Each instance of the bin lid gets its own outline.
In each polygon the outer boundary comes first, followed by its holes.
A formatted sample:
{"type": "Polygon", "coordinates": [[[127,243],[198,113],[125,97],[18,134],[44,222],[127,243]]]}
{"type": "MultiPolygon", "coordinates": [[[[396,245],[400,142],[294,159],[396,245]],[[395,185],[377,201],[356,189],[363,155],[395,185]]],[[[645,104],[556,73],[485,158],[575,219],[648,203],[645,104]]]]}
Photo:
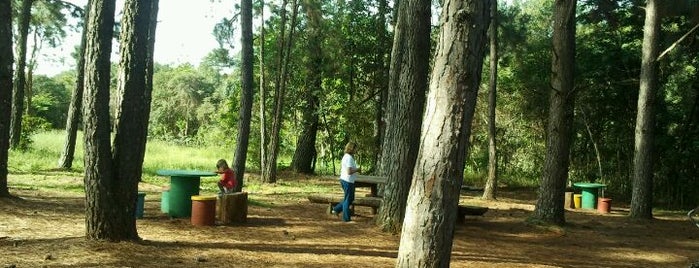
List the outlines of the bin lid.
{"type": "Polygon", "coordinates": [[[215,200],[218,198],[215,196],[210,196],[194,195],[196,196],[191,196],[191,200],[194,201],[204,201],[215,200]]]}

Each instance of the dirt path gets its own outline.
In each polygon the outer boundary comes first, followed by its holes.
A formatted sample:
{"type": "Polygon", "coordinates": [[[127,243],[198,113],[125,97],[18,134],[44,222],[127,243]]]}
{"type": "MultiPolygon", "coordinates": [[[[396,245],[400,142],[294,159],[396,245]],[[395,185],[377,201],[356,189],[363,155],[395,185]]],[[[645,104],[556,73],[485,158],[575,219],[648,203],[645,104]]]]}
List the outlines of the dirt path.
{"type": "MultiPolygon", "coordinates": [[[[358,208],[354,224],[346,224],[326,214],[324,205],[310,203],[299,194],[251,194],[250,199],[267,206],[253,205],[249,207],[248,223],[234,226],[194,227],[185,219],[170,219],[160,212],[159,197],[155,190],[146,196],[145,218],[137,220],[139,233],[143,240],[139,243],[114,243],[85,241],[84,236],[84,197],[79,194],[60,194],[34,190],[10,189],[22,199],[0,199],[0,266],[5,267],[147,267],[392,267],[395,262],[400,236],[379,232],[372,224],[372,216],[369,208],[358,208]]],[[[657,215],[657,219],[650,222],[634,222],[627,220],[624,208],[614,208],[611,214],[601,215],[591,211],[566,211],[568,225],[562,229],[546,229],[525,224],[524,220],[533,209],[531,192],[502,192],[498,202],[485,202],[465,192],[461,202],[490,207],[484,217],[469,217],[465,223],[456,226],[451,267],[685,267],[699,258],[699,229],[692,225],[680,214],[657,215]]]]}

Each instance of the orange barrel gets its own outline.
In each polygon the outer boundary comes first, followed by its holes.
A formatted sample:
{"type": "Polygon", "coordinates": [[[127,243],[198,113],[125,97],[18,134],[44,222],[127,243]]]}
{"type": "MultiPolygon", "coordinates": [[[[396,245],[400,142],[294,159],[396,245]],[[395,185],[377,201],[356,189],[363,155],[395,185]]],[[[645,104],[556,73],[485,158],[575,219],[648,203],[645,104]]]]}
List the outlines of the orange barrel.
{"type": "Polygon", "coordinates": [[[211,226],[215,224],[216,208],[216,196],[204,196],[196,195],[191,197],[192,205],[191,224],[197,226],[211,226]]]}
{"type": "Polygon", "coordinates": [[[610,213],[611,207],[611,200],[613,199],[607,198],[598,198],[598,202],[597,209],[599,213],[604,213],[602,214],[610,213]]]}

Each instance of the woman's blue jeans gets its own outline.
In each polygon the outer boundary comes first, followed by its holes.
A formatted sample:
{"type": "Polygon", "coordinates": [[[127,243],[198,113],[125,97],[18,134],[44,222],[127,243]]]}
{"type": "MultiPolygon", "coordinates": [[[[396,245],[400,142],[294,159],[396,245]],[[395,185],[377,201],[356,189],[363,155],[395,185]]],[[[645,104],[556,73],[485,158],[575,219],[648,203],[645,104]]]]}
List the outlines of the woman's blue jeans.
{"type": "Polygon", "coordinates": [[[350,214],[351,212],[349,208],[354,200],[355,196],[355,184],[347,182],[343,180],[340,180],[343,190],[344,194],[344,198],[342,202],[337,204],[333,209],[334,211],[339,213],[342,212],[343,217],[343,221],[350,221],[350,214]]]}

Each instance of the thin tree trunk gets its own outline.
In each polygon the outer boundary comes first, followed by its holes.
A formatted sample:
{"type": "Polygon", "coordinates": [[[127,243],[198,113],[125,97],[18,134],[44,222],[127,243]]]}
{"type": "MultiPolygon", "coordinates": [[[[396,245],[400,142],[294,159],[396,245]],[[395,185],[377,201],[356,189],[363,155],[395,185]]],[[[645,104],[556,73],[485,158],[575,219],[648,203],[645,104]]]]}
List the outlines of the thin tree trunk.
{"type": "Polygon", "coordinates": [[[11,115],[13,83],[12,77],[14,56],[12,50],[12,6],[12,0],[0,0],[0,197],[9,197],[8,184],[8,170],[10,119],[11,115]]]}
{"type": "Polygon", "coordinates": [[[580,111],[581,111],[582,118],[589,136],[590,140],[590,141],[593,145],[593,146],[595,153],[598,166],[598,174],[600,179],[603,179],[602,163],[600,151],[599,151],[597,142],[594,138],[593,134],[591,130],[589,122],[585,113],[583,109],[581,107],[580,111]]]}
{"type": "Polygon", "coordinates": [[[496,137],[496,95],[497,91],[498,59],[497,46],[498,28],[497,20],[498,8],[497,10],[498,0],[491,0],[491,5],[490,16],[491,18],[489,40],[490,38],[490,69],[489,92],[488,101],[489,99],[488,129],[489,149],[488,174],[488,178],[484,188],[483,199],[492,200],[496,199],[497,192],[498,176],[497,154],[496,137]]]}
{"type": "Polygon", "coordinates": [[[486,37],[489,21],[489,1],[473,0],[446,0],[440,18],[441,28],[431,76],[420,142],[420,148],[407,203],[405,221],[402,229],[396,267],[449,267],[452,245],[464,165],[468,147],[468,138],[471,132],[471,126],[481,75],[486,37]]]}
{"type": "Polygon", "coordinates": [[[658,90],[658,64],[656,60],[659,50],[660,17],[656,0],[648,0],[645,9],[646,15],[645,19],[639,94],[635,132],[634,169],[633,189],[629,217],[639,219],[649,219],[653,217],[652,211],[653,195],[653,150],[655,119],[654,109],[656,94],[658,90]]]}
{"type": "MultiPolygon", "coordinates": [[[[278,83],[275,98],[275,106],[271,137],[267,151],[267,164],[265,178],[267,183],[276,183],[276,174],[277,160],[279,148],[279,137],[283,120],[282,115],[284,104],[284,100],[286,89],[286,85],[288,70],[288,65],[290,61],[290,55],[296,21],[298,6],[298,0],[294,0],[292,6],[292,12],[290,28],[286,41],[282,41],[283,46],[280,55],[282,57],[280,74],[278,77],[279,85],[278,83]]],[[[283,36],[285,33],[281,32],[283,36]]]]}
{"type": "Polygon", "coordinates": [[[83,30],[81,36],[81,41],[78,53],[76,74],[77,72],[76,85],[72,93],[66,125],[66,138],[63,150],[60,158],[58,167],[64,169],[70,169],[74,158],[75,148],[80,120],[80,115],[82,111],[82,103],[85,75],[84,69],[85,65],[85,50],[87,34],[88,31],[86,27],[88,20],[91,0],[90,0],[85,8],[83,30]]]}
{"type": "Polygon", "coordinates": [[[27,58],[27,43],[30,20],[31,20],[31,7],[34,1],[35,0],[23,0],[22,3],[21,12],[19,16],[19,23],[18,27],[19,35],[19,41],[17,45],[17,58],[14,82],[13,99],[12,104],[11,115],[10,144],[11,148],[19,148],[22,128],[22,118],[24,111],[24,105],[26,81],[25,73],[27,58]]]}
{"type": "Polygon", "coordinates": [[[254,58],[252,24],[252,0],[241,0],[241,28],[242,32],[241,41],[242,45],[241,60],[241,82],[242,86],[238,125],[238,134],[234,159],[234,169],[238,183],[236,187],[236,191],[241,191],[243,186],[245,169],[250,132],[250,125],[252,117],[253,98],[254,90],[253,78],[254,58]]]}
{"type": "Polygon", "coordinates": [[[420,137],[418,130],[421,125],[428,82],[430,47],[430,21],[431,13],[429,0],[404,0],[400,4],[396,25],[390,65],[386,118],[387,124],[381,156],[380,174],[388,179],[383,191],[384,200],[377,217],[377,223],[383,231],[396,233],[400,230],[405,214],[405,209],[419,147],[420,137]]]}
{"type": "Polygon", "coordinates": [[[85,168],[84,180],[86,200],[86,211],[85,220],[87,240],[120,240],[123,231],[117,222],[112,219],[123,217],[122,208],[114,202],[114,198],[120,193],[117,188],[118,183],[114,179],[115,171],[111,155],[109,102],[110,98],[110,62],[115,10],[115,0],[93,0],[90,9],[87,27],[88,33],[85,51],[85,84],[83,101],[85,168]]]}
{"type": "Polygon", "coordinates": [[[266,130],[266,100],[267,96],[264,72],[264,46],[265,42],[264,21],[264,1],[261,0],[260,19],[259,58],[259,71],[260,109],[259,121],[260,127],[260,176],[262,181],[266,181],[263,170],[266,162],[266,150],[265,152],[267,135],[266,130]]]}
{"type": "Polygon", "coordinates": [[[539,190],[539,196],[532,218],[537,221],[559,225],[563,225],[565,221],[564,212],[564,198],[566,183],[568,179],[569,159],[573,125],[574,98],[575,40],[575,22],[576,0],[556,0],[554,11],[552,65],[551,63],[550,102],[547,135],[547,149],[542,181],[539,190]]]}
{"type": "MultiPolygon", "coordinates": [[[[374,72],[374,81],[378,94],[376,94],[376,102],[375,133],[375,153],[374,157],[375,161],[374,167],[378,169],[381,165],[382,144],[384,143],[386,128],[386,116],[388,93],[388,81],[390,66],[390,56],[391,52],[388,48],[392,48],[387,29],[386,15],[389,11],[387,0],[378,0],[378,9],[376,22],[377,42],[376,63],[378,66],[374,72]]],[[[380,189],[382,196],[383,194],[383,189],[380,189]]]]}
{"type": "Polygon", "coordinates": [[[321,44],[323,40],[321,31],[322,15],[318,1],[306,0],[303,2],[308,22],[307,30],[308,32],[308,48],[307,79],[306,86],[303,93],[303,99],[304,105],[302,113],[302,131],[298,138],[296,149],[292,161],[291,168],[297,172],[308,174],[314,174],[314,163],[317,156],[316,145],[316,141],[319,125],[318,112],[319,94],[322,94],[322,68],[323,60],[321,44]]]}

